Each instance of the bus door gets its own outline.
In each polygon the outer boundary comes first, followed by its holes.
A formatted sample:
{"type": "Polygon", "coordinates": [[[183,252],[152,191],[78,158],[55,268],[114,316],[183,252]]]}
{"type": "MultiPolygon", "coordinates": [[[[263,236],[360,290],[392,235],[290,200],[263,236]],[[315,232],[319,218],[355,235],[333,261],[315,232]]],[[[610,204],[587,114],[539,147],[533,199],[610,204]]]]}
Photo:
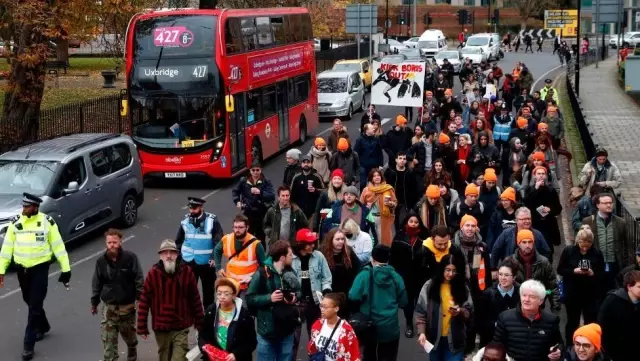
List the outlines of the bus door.
{"type": "Polygon", "coordinates": [[[245,120],[245,111],[244,94],[238,94],[234,96],[235,111],[231,113],[229,117],[230,121],[230,129],[229,140],[231,143],[231,168],[233,173],[245,167],[246,163],[245,120]]]}
{"type": "Polygon", "coordinates": [[[289,108],[288,104],[287,81],[283,81],[276,84],[276,110],[278,115],[279,141],[281,147],[289,144],[289,108]]]}

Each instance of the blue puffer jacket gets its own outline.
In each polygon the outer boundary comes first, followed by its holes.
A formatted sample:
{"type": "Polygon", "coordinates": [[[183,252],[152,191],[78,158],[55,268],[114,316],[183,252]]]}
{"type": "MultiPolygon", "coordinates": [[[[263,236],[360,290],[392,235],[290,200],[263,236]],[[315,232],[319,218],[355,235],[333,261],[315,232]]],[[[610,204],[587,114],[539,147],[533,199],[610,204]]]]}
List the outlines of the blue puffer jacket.
{"type": "Polygon", "coordinates": [[[362,135],[356,142],[355,146],[353,150],[358,153],[361,167],[368,168],[373,168],[382,166],[384,161],[382,148],[380,140],[378,137],[372,136],[362,135]]]}

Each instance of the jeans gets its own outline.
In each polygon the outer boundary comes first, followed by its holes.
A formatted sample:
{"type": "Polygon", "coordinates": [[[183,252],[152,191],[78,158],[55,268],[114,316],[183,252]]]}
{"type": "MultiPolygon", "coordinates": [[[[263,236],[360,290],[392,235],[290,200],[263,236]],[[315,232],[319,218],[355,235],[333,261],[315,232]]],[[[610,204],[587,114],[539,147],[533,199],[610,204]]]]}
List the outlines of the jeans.
{"type": "Polygon", "coordinates": [[[293,349],[294,334],[293,333],[278,341],[272,341],[265,339],[261,336],[257,334],[257,359],[261,361],[292,361],[293,359],[292,349],[293,349]]]}
{"type": "Polygon", "coordinates": [[[429,354],[429,361],[462,361],[465,353],[461,351],[455,354],[452,354],[449,348],[449,343],[447,337],[442,337],[438,343],[437,348],[432,350],[429,354]]]}

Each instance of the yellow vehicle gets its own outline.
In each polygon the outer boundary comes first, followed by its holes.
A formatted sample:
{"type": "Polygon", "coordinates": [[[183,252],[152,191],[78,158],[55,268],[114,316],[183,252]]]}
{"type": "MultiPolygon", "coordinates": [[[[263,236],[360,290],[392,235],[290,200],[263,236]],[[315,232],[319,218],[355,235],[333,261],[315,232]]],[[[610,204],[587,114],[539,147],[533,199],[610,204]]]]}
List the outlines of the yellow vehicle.
{"type": "Polygon", "coordinates": [[[355,59],[351,60],[340,60],[333,66],[332,71],[355,71],[359,73],[367,91],[371,90],[372,79],[372,75],[370,69],[370,65],[368,59],[355,59]]]}

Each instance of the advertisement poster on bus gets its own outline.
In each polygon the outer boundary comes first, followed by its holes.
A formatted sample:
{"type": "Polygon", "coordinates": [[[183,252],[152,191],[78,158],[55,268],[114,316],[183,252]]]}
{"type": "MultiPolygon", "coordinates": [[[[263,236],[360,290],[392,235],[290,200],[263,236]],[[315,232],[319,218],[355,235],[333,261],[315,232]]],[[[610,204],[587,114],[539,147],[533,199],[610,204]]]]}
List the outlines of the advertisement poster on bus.
{"type": "Polygon", "coordinates": [[[373,81],[371,91],[371,103],[377,105],[405,106],[406,107],[418,107],[422,106],[426,66],[424,62],[408,62],[394,63],[375,61],[373,63],[373,81]]]}

